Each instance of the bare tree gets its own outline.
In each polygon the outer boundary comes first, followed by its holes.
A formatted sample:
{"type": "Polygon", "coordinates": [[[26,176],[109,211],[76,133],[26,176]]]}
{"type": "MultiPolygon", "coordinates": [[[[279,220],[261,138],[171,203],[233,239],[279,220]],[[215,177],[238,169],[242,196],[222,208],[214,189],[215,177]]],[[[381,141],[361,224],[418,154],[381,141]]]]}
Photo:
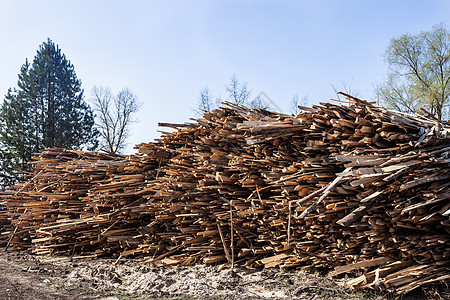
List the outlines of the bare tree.
{"type": "Polygon", "coordinates": [[[258,96],[248,103],[248,105],[250,108],[257,109],[267,109],[267,108],[261,95],[258,95],[258,96]]]}
{"type": "Polygon", "coordinates": [[[297,94],[295,94],[291,100],[290,105],[290,110],[291,114],[295,115],[299,114],[301,110],[300,109],[298,106],[308,106],[309,104],[309,97],[307,96],[303,96],[300,100],[297,94]]]}
{"type": "MultiPolygon", "coordinates": [[[[241,105],[248,105],[253,108],[258,108],[262,107],[262,101],[253,101],[249,103],[249,97],[251,93],[247,86],[247,82],[240,82],[235,75],[233,75],[229,84],[225,86],[225,90],[227,94],[225,99],[236,104],[241,105]]],[[[210,111],[219,106],[223,100],[220,96],[213,101],[213,96],[208,87],[204,87],[200,92],[198,105],[194,110],[197,114],[202,115],[206,111],[210,111]]],[[[262,100],[258,96],[255,100],[262,100]]]]}
{"type": "Polygon", "coordinates": [[[200,91],[198,109],[195,111],[200,115],[204,113],[212,110],[216,107],[213,101],[213,97],[208,87],[205,87],[200,91]]]}
{"type": "Polygon", "coordinates": [[[92,91],[92,100],[96,114],[97,122],[97,126],[100,132],[101,140],[101,146],[105,151],[113,153],[120,153],[126,146],[126,140],[128,136],[130,123],[135,121],[131,116],[138,111],[141,105],[138,101],[136,96],[133,92],[126,88],[120,91],[117,95],[112,95],[110,88],[97,87],[95,86],[92,91]]]}
{"type": "Polygon", "coordinates": [[[339,92],[343,92],[347,94],[355,97],[360,98],[361,96],[359,92],[352,88],[352,83],[347,83],[346,81],[342,81],[341,84],[342,84],[342,88],[336,88],[332,83],[332,87],[334,90],[338,99],[341,100],[339,92]]]}
{"type": "Polygon", "coordinates": [[[226,86],[226,91],[228,95],[228,100],[235,103],[239,105],[246,105],[251,92],[248,88],[246,82],[241,82],[237,79],[236,75],[233,75],[230,84],[226,86]]]}

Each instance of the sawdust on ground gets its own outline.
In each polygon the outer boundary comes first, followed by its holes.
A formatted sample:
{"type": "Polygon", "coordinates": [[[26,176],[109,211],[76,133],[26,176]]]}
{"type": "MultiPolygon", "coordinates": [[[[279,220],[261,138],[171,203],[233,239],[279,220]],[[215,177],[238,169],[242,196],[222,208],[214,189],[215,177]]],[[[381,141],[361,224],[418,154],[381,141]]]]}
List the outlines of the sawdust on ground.
{"type": "MultiPolygon", "coordinates": [[[[243,269],[234,271],[229,269],[220,270],[217,266],[198,265],[191,267],[157,267],[142,263],[140,260],[130,259],[115,263],[115,259],[72,259],[64,257],[30,255],[26,252],[6,251],[0,249],[0,299],[102,299],[106,300],[127,299],[309,299],[366,299],[377,300],[393,298],[393,295],[377,292],[350,291],[344,288],[344,280],[333,280],[322,275],[299,271],[283,271],[276,269],[243,269]]],[[[413,299],[423,299],[424,293],[407,297],[413,299]]]]}

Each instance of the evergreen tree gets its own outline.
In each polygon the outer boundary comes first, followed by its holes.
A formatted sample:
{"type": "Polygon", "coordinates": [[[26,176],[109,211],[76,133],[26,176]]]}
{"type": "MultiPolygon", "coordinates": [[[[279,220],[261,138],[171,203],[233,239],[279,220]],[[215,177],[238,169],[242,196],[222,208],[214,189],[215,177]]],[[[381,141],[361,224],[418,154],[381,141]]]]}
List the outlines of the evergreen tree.
{"type": "Polygon", "coordinates": [[[17,88],[9,89],[0,108],[0,148],[2,186],[9,185],[18,179],[17,171],[26,171],[33,153],[41,151],[46,147],[56,147],[76,149],[86,148],[92,151],[97,145],[97,132],[94,126],[94,113],[84,99],[81,81],[77,79],[73,66],[66,58],[58,46],[49,39],[40,46],[32,63],[25,62],[20,71],[17,88]]]}

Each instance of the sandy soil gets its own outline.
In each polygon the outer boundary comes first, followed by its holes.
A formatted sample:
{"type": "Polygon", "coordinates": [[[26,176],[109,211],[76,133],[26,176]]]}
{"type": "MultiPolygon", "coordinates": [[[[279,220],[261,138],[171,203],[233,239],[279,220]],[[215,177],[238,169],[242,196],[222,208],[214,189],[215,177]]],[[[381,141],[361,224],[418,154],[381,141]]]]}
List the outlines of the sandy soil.
{"type": "MultiPolygon", "coordinates": [[[[144,264],[138,260],[126,260],[115,263],[115,259],[72,259],[65,257],[34,256],[24,252],[5,252],[0,248],[0,299],[102,299],[106,300],[127,299],[311,299],[377,299],[394,299],[393,295],[377,292],[348,291],[343,286],[343,281],[334,281],[321,275],[297,271],[286,272],[274,269],[258,270],[243,269],[238,271],[222,270],[215,266],[171,267],[157,267],[144,264]]],[[[444,295],[435,291],[434,295],[428,290],[428,295],[421,292],[402,299],[421,299],[444,295]]]]}

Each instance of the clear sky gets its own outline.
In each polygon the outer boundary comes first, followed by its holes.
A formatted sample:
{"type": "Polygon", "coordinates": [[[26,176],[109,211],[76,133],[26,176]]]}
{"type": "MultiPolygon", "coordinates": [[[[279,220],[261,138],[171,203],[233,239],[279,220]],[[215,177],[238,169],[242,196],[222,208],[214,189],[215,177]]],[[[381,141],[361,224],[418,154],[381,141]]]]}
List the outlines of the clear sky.
{"type": "Polygon", "coordinates": [[[17,76],[26,58],[32,60],[40,44],[50,38],[57,44],[74,66],[88,101],[94,85],[110,87],[114,93],[126,87],[135,92],[143,105],[137,116],[139,122],[132,125],[127,152],[131,154],[133,144],[151,141],[159,137],[157,122],[183,123],[196,116],[194,110],[198,104],[199,91],[207,85],[214,96],[225,96],[225,86],[234,74],[252,90],[252,97],[264,91],[284,112],[289,112],[289,104],[295,94],[308,97],[311,105],[336,97],[333,86],[342,91],[345,85],[365,99],[373,99],[374,85],[382,80],[387,69],[383,57],[390,40],[405,33],[417,33],[431,30],[432,26],[442,22],[450,30],[450,1],[444,0],[336,0],[332,1],[234,0],[125,1],[65,0],[0,0],[0,94],[2,100],[8,88],[17,86],[17,76]]]}

